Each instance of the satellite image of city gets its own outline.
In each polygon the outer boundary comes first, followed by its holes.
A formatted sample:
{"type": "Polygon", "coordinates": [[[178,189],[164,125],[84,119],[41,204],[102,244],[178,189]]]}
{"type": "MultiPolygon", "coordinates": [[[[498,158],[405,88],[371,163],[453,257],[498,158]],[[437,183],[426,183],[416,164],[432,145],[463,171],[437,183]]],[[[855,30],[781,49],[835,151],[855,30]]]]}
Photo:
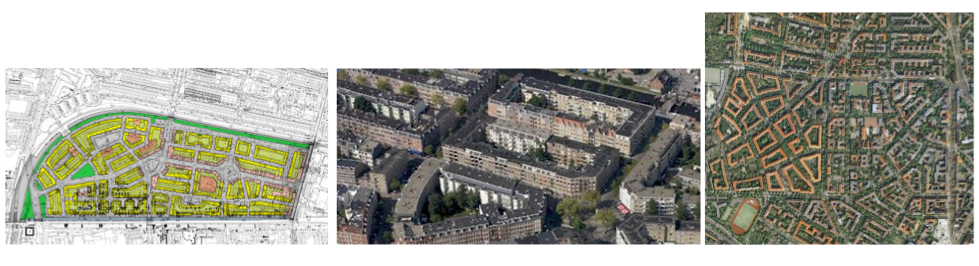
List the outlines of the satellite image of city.
{"type": "Polygon", "coordinates": [[[974,170],[974,82],[974,18],[972,13],[706,13],[706,92],[705,145],[706,175],[705,231],[707,244],[972,244],[974,240],[974,170]]]}
{"type": "Polygon", "coordinates": [[[340,69],[338,73],[338,237],[338,244],[478,244],[497,243],[520,244],[700,244],[700,164],[699,143],[700,69],[340,69]]]}
{"type": "Polygon", "coordinates": [[[327,69],[5,69],[5,151],[6,244],[326,244],[328,211],[327,158],[327,69]]]}

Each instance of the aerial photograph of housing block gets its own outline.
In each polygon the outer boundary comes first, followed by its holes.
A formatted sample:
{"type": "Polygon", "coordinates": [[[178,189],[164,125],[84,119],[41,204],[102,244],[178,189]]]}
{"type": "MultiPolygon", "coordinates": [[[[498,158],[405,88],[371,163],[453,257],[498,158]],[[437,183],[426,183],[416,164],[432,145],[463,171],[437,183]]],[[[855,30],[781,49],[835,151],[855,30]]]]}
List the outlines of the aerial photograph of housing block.
{"type": "Polygon", "coordinates": [[[7,200],[7,241],[11,244],[323,244],[327,243],[325,179],[326,135],[326,109],[327,70],[307,69],[10,69],[6,70],[7,100],[22,108],[7,108],[8,151],[13,151],[15,165],[6,182],[7,200]]]}
{"type": "Polygon", "coordinates": [[[700,244],[700,69],[338,69],[338,92],[338,189],[338,244],[700,244]]]}
{"type": "Polygon", "coordinates": [[[705,139],[706,177],[705,230],[708,244],[974,244],[974,82],[973,13],[706,13],[706,122],[705,139]]]}

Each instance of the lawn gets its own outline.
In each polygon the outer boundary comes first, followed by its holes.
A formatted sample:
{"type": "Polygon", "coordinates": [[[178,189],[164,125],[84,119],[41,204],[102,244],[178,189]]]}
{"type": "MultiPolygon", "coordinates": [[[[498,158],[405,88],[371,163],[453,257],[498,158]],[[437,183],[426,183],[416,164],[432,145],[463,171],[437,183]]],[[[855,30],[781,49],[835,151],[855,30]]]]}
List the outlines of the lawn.
{"type": "Polygon", "coordinates": [[[860,82],[862,83],[851,83],[851,85],[849,91],[849,95],[852,96],[861,96],[865,97],[869,96],[868,87],[867,83],[866,83],[860,82]]]}

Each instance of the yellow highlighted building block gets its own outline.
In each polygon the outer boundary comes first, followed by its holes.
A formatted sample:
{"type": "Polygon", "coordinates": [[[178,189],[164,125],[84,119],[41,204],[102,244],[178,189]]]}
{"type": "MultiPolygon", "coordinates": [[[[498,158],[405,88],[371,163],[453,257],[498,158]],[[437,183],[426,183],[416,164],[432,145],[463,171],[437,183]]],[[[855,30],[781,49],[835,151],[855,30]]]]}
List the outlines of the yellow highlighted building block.
{"type": "Polygon", "coordinates": [[[286,160],[288,156],[288,153],[258,145],[255,152],[255,158],[275,163],[282,165],[286,165],[286,160]]]}
{"type": "Polygon", "coordinates": [[[226,152],[230,152],[231,150],[233,140],[228,138],[220,137],[216,137],[215,146],[214,145],[215,150],[223,151],[226,152]]]}
{"type": "Polygon", "coordinates": [[[60,215],[62,211],[62,204],[61,189],[56,189],[49,193],[48,194],[48,204],[47,215],[60,215]]]}
{"type": "Polygon", "coordinates": [[[260,201],[254,201],[250,203],[249,211],[249,215],[256,216],[279,216],[284,215],[288,212],[288,208],[284,205],[264,202],[260,201]]]}
{"type": "Polygon", "coordinates": [[[225,207],[225,216],[243,216],[248,215],[248,210],[247,212],[248,207],[247,205],[243,205],[227,204],[226,202],[225,207]]]}
{"type": "Polygon", "coordinates": [[[122,118],[118,118],[104,121],[90,125],[72,134],[72,137],[84,153],[90,153],[94,148],[91,139],[91,137],[117,129],[122,128],[122,118]]]}
{"type": "Polygon", "coordinates": [[[56,180],[52,178],[46,169],[42,167],[39,172],[38,174],[38,178],[41,182],[42,186],[46,189],[52,186],[56,183],[56,180]]]}
{"type": "Polygon", "coordinates": [[[111,162],[111,166],[114,172],[118,171],[136,162],[136,159],[130,154],[125,155],[127,156],[122,157],[111,162]]]}
{"type": "Polygon", "coordinates": [[[178,193],[190,193],[190,184],[185,182],[174,181],[160,178],[157,178],[155,182],[154,188],[167,191],[178,193]]]}
{"type": "Polygon", "coordinates": [[[250,156],[251,148],[251,144],[247,142],[242,141],[238,141],[236,144],[235,153],[245,156],[250,156]]]}
{"type": "Polygon", "coordinates": [[[126,118],[126,124],[125,128],[128,129],[134,129],[140,131],[146,131],[147,126],[148,124],[147,120],[143,119],[135,118],[126,118]]]}
{"type": "Polygon", "coordinates": [[[170,213],[171,216],[190,216],[195,215],[218,216],[221,214],[221,203],[217,202],[204,200],[200,203],[195,205],[183,205],[180,196],[173,196],[170,213]]]}

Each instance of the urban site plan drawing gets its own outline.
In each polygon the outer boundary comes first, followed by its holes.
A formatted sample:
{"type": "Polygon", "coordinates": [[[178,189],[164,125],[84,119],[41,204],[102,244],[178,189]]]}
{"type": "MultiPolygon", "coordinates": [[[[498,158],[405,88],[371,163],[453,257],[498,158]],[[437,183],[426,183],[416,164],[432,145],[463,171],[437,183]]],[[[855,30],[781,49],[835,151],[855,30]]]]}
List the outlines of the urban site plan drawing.
{"type": "Polygon", "coordinates": [[[706,177],[705,230],[707,244],[972,244],[974,240],[974,116],[974,26],[972,13],[707,13],[706,22],[706,177]]]}
{"type": "Polygon", "coordinates": [[[6,111],[5,187],[7,244],[327,244],[327,200],[330,187],[326,185],[327,131],[327,69],[5,69],[6,111]]]}
{"type": "Polygon", "coordinates": [[[339,69],[338,74],[338,226],[338,244],[477,244],[498,243],[521,244],[700,244],[700,162],[699,143],[700,69],[339,69]]]}

